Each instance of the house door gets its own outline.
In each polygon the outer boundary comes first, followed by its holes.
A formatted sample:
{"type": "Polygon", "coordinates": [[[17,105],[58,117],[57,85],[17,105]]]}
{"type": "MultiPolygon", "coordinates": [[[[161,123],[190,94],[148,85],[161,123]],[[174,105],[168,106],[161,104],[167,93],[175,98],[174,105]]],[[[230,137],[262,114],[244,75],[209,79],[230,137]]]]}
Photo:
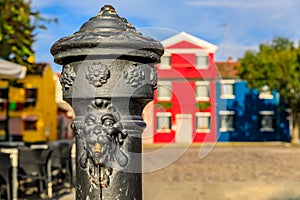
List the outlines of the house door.
{"type": "Polygon", "coordinates": [[[192,128],[192,115],[190,114],[177,114],[176,117],[176,127],[175,142],[178,143],[186,143],[191,144],[193,141],[192,133],[193,135],[192,128]]]}

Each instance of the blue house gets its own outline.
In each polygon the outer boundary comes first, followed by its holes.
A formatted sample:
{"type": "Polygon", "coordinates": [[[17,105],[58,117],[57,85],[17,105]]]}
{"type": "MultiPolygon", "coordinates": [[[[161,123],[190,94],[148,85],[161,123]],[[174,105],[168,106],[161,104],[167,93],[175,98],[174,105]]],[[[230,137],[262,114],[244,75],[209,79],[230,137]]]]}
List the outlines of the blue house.
{"type": "Polygon", "coordinates": [[[258,141],[290,141],[290,125],[289,114],[286,106],[280,97],[278,92],[269,90],[268,86],[264,86],[260,91],[248,88],[246,81],[239,79],[236,75],[234,68],[235,63],[230,60],[226,62],[216,62],[220,72],[220,79],[216,81],[216,107],[217,141],[223,142],[236,141],[247,141],[251,142],[258,141]]]}

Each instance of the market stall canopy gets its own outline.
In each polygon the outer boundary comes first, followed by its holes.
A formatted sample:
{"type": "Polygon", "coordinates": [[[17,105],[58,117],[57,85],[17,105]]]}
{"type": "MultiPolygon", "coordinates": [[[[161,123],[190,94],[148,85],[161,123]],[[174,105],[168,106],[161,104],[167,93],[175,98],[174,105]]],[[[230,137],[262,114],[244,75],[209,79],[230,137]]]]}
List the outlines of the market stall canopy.
{"type": "Polygon", "coordinates": [[[24,66],[8,61],[4,60],[5,59],[0,59],[0,79],[10,79],[8,80],[17,79],[22,79],[25,77],[27,68],[24,66]]]}

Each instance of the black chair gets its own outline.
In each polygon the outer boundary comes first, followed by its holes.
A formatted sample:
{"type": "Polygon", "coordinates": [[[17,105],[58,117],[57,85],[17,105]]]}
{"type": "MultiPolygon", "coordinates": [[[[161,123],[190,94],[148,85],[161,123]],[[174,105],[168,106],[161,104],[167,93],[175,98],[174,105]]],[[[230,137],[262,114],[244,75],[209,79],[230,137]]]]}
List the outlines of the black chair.
{"type": "Polygon", "coordinates": [[[51,157],[51,165],[52,175],[53,179],[56,179],[56,183],[61,183],[66,184],[64,183],[69,183],[70,188],[73,184],[72,176],[74,172],[72,170],[72,165],[71,154],[73,143],[73,141],[62,140],[60,141],[56,141],[49,144],[51,147],[53,151],[51,157]]]}
{"type": "MultiPolygon", "coordinates": [[[[11,199],[10,194],[11,196],[11,187],[10,189],[11,181],[10,177],[11,163],[10,156],[9,154],[1,153],[0,151],[0,174],[1,178],[5,181],[6,189],[6,199],[10,200],[11,199]]],[[[0,194],[0,199],[2,199],[2,197],[0,194]]]]}
{"type": "Polygon", "coordinates": [[[18,148],[19,152],[19,158],[18,177],[19,185],[22,185],[25,189],[23,182],[25,183],[29,182],[34,183],[34,184],[39,183],[39,185],[36,185],[40,193],[41,195],[41,193],[46,191],[47,196],[50,197],[52,196],[52,188],[50,188],[52,183],[51,182],[51,163],[50,159],[52,151],[52,149],[48,148],[43,148],[35,147],[37,148],[24,147],[20,147],[18,148]]]}

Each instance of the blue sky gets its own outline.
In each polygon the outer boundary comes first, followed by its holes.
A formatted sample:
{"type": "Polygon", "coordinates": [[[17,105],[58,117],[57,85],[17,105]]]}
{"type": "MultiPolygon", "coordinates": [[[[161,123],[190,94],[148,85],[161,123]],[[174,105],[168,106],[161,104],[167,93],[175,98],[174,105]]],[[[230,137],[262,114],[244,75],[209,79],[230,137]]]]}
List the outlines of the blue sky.
{"type": "Polygon", "coordinates": [[[300,0],[294,0],[215,0],[125,0],[69,0],[65,1],[59,0],[32,0],[32,8],[41,12],[44,17],[54,18],[58,18],[58,24],[49,24],[47,30],[38,30],[34,48],[36,52],[36,62],[50,62],[52,67],[55,72],[61,72],[61,66],[54,64],[50,49],[54,42],[62,37],[70,35],[79,30],[82,24],[97,15],[103,5],[108,4],[113,6],[121,17],[124,17],[145,35],[161,40],[180,32],[184,31],[218,46],[216,57],[217,61],[225,60],[230,56],[237,59],[243,56],[246,50],[256,50],[260,43],[271,42],[275,36],[286,37],[294,41],[297,46],[300,39],[300,0]]]}

